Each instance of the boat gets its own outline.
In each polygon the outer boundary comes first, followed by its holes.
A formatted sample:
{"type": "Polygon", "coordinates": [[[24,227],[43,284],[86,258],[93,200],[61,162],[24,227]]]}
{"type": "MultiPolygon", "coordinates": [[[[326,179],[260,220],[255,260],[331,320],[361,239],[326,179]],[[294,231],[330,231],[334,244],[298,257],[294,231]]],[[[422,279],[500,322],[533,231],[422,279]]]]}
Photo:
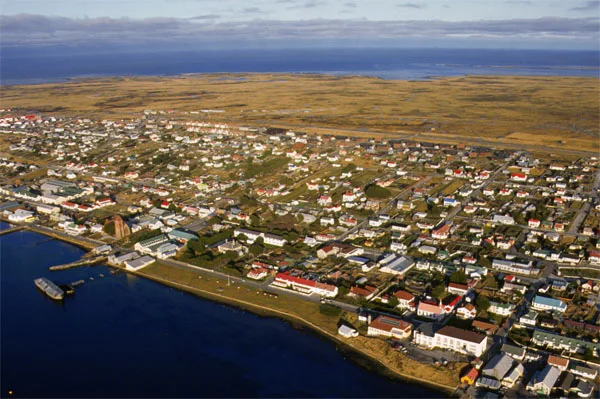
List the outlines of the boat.
{"type": "Polygon", "coordinates": [[[53,299],[58,300],[62,300],[64,297],[64,291],[60,288],[53,282],[46,278],[39,278],[34,281],[37,287],[41,290],[48,296],[53,299]]]}

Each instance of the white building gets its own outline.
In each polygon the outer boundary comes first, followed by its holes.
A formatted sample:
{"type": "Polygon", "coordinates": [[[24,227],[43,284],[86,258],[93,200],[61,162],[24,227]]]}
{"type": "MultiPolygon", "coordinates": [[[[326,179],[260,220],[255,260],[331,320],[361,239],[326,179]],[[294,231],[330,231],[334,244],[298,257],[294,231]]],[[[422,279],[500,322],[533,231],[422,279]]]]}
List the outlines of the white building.
{"type": "Polygon", "coordinates": [[[474,332],[450,326],[446,326],[431,335],[430,325],[422,325],[419,329],[415,330],[413,339],[416,344],[431,349],[436,348],[448,349],[456,352],[468,354],[479,357],[485,352],[487,344],[487,336],[474,332]]]}

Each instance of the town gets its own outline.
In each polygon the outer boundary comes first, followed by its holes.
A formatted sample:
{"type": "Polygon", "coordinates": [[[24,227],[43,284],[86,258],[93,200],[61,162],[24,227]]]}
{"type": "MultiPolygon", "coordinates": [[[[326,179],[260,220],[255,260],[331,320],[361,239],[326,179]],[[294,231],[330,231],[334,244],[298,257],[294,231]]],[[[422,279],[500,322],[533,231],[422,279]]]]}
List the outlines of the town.
{"type": "Polygon", "coordinates": [[[109,265],[134,273],[186,273],[198,280],[220,280],[212,291],[225,292],[224,283],[262,293],[261,302],[275,304],[286,299],[311,303],[326,317],[334,317],[338,338],[351,345],[354,340],[383,343],[382,359],[390,350],[397,359],[410,359],[448,373],[458,396],[488,398],[554,396],[595,397],[598,393],[600,352],[600,158],[592,151],[543,153],[460,142],[440,143],[421,141],[418,135],[402,138],[374,138],[358,134],[345,135],[226,123],[224,111],[207,109],[190,112],[148,110],[128,120],[98,120],[5,109],[0,111],[0,215],[5,222],[88,243],[95,253],[106,256],[109,265]]]}

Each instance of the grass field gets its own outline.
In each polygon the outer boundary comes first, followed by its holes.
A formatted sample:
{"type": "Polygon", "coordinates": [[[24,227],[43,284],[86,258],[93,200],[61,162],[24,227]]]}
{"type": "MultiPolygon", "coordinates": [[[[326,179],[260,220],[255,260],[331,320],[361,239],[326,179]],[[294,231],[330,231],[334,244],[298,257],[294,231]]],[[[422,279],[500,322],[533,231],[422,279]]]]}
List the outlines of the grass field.
{"type": "Polygon", "coordinates": [[[444,141],[467,140],[474,137],[514,145],[533,145],[567,149],[598,148],[600,144],[599,126],[600,90],[598,79],[573,77],[535,77],[477,76],[446,78],[428,81],[396,81],[365,77],[341,77],[308,74],[304,75],[241,74],[237,75],[200,75],[164,78],[144,77],[79,80],[66,83],[3,87],[1,107],[43,111],[47,113],[104,118],[131,117],[146,109],[186,111],[205,109],[225,110],[223,114],[211,114],[211,120],[246,124],[280,126],[321,133],[353,134],[377,137],[419,133],[421,139],[444,141]]]}

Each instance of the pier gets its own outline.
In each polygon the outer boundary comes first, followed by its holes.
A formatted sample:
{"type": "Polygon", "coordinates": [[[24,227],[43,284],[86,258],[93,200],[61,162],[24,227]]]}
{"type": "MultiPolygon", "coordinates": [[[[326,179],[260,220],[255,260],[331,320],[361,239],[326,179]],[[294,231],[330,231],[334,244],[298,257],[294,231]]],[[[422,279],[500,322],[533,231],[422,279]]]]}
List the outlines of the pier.
{"type": "Polygon", "coordinates": [[[9,234],[24,229],[24,226],[16,226],[8,229],[2,230],[0,230],[0,236],[7,234],[9,234]]]}
{"type": "Polygon", "coordinates": [[[81,266],[89,265],[108,260],[105,256],[98,256],[96,257],[83,259],[66,264],[53,266],[49,267],[49,270],[52,271],[64,270],[81,266]]]}

